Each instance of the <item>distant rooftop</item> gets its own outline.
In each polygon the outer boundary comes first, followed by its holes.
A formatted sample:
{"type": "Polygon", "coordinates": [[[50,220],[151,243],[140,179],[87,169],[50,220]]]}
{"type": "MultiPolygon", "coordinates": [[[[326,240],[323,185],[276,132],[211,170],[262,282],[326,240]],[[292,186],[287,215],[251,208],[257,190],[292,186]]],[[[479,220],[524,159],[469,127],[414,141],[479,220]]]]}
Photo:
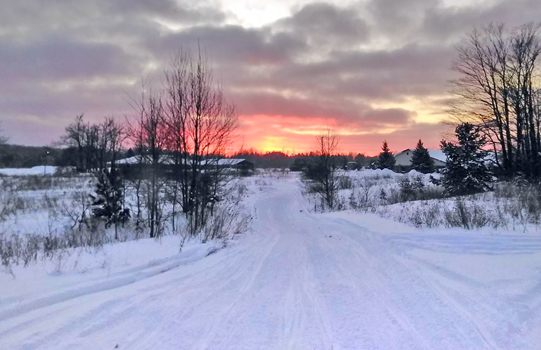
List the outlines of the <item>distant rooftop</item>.
{"type": "MultiPolygon", "coordinates": [[[[214,158],[208,159],[203,159],[203,163],[207,164],[222,165],[236,165],[241,163],[245,161],[245,159],[237,158],[224,158],[220,159],[214,158]]],[[[140,155],[136,155],[128,158],[121,159],[116,161],[116,164],[137,164],[141,163],[150,164],[151,160],[149,156],[143,157],[142,161],[140,155]]],[[[160,157],[160,164],[174,164],[174,161],[171,156],[164,155],[160,157]]]]}
{"type": "MultiPolygon", "coordinates": [[[[429,149],[428,151],[431,158],[438,160],[442,162],[446,162],[447,158],[445,154],[444,154],[442,150],[433,150],[429,149]]],[[[396,154],[397,155],[407,152],[412,152],[415,150],[411,149],[406,149],[396,154]]]]}

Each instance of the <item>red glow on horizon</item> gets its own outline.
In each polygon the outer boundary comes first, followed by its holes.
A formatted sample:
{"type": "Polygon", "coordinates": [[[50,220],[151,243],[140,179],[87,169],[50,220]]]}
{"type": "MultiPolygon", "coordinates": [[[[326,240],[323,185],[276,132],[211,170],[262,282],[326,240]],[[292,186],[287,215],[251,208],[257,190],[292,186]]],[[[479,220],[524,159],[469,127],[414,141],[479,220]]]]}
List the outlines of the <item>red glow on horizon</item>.
{"type": "Polygon", "coordinates": [[[292,116],[245,115],[239,117],[241,125],[238,131],[238,136],[231,153],[236,153],[240,150],[253,150],[260,153],[281,152],[290,155],[302,153],[308,153],[315,150],[315,137],[324,130],[330,128],[340,137],[338,153],[345,154],[351,153],[356,154],[362,153],[368,156],[377,156],[380,152],[383,141],[387,141],[394,154],[406,149],[415,147],[419,138],[423,140],[426,148],[433,149],[439,149],[439,145],[443,135],[443,128],[436,124],[412,128],[406,128],[394,130],[388,133],[376,132],[378,131],[363,133],[358,135],[351,132],[354,128],[343,127],[337,126],[334,119],[312,118],[307,118],[292,116]]]}

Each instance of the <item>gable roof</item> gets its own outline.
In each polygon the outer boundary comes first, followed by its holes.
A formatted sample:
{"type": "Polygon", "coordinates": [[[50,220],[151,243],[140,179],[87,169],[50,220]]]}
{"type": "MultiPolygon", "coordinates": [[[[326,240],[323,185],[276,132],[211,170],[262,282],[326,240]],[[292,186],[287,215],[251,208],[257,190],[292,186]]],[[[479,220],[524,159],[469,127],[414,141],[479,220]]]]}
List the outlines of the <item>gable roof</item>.
{"type": "MultiPolygon", "coordinates": [[[[225,158],[219,159],[215,158],[206,159],[202,160],[202,163],[207,164],[212,164],[222,166],[234,166],[246,161],[245,159],[237,158],[225,158]]],[[[116,162],[117,165],[124,164],[137,164],[141,163],[141,155],[137,155],[131,157],[118,160],[116,162]]],[[[160,158],[160,164],[174,164],[172,157],[163,154],[160,158]]],[[[149,164],[151,161],[149,157],[145,157],[142,159],[142,163],[149,164]]]]}
{"type": "Polygon", "coordinates": [[[438,160],[442,162],[446,162],[447,161],[447,157],[443,152],[442,150],[428,150],[430,157],[434,159],[438,160]]]}
{"type": "MultiPolygon", "coordinates": [[[[436,160],[445,163],[447,159],[446,155],[440,150],[429,150],[431,149],[428,150],[430,157],[434,160],[436,160]]],[[[396,157],[408,152],[412,152],[415,150],[411,149],[406,149],[396,154],[395,157],[396,157]]],[[[410,156],[411,156],[411,154],[407,155],[410,156]]]]}

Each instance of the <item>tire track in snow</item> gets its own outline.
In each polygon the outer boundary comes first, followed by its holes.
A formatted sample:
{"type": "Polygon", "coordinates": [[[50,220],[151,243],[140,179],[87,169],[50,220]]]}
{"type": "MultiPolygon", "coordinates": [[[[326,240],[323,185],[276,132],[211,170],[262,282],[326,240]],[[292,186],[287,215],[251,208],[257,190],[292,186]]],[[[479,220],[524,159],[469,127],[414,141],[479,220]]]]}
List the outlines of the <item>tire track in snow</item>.
{"type": "MultiPolygon", "coordinates": [[[[140,339],[132,343],[130,348],[137,349],[151,349],[156,340],[167,338],[171,327],[171,320],[184,319],[204,308],[212,301],[214,296],[220,294],[226,294],[232,291],[236,294],[237,288],[225,288],[242,282],[243,286],[240,289],[240,294],[230,298],[234,301],[220,305],[213,310],[212,320],[199,337],[199,341],[193,344],[185,344],[185,348],[195,349],[206,348],[215,336],[215,330],[227,320],[241,301],[243,297],[249,290],[261,266],[277,241],[277,235],[266,235],[249,249],[245,249],[229,259],[222,258],[210,268],[191,276],[192,280],[188,282],[190,288],[178,290],[178,286],[172,285],[171,292],[176,287],[178,294],[190,299],[190,308],[171,312],[166,315],[153,330],[140,339]],[[250,276],[246,281],[246,276],[250,276]],[[213,285],[211,289],[207,287],[213,285]]],[[[179,326],[173,321],[173,326],[179,326]]]]}
{"type": "MultiPolygon", "coordinates": [[[[0,329],[11,341],[7,344],[46,349],[112,349],[117,343],[121,349],[334,349],[475,349],[504,348],[502,340],[494,336],[494,326],[501,324],[500,316],[495,318],[494,325],[471,313],[496,314],[495,305],[506,306],[505,299],[483,302],[486,290],[482,283],[470,284],[463,276],[450,274],[410,258],[407,250],[421,246],[451,253],[459,250],[460,244],[454,242],[431,245],[429,236],[409,239],[407,235],[376,234],[342,219],[329,219],[317,214],[301,213],[296,184],[289,182],[264,193],[256,204],[257,216],[254,222],[255,232],[234,245],[193,264],[187,264],[163,274],[148,277],[103,293],[83,294],[64,302],[53,303],[28,311],[19,317],[10,317],[9,321],[18,323],[0,329]],[[473,296],[468,288],[473,292],[480,291],[480,297],[473,296]],[[47,321],[49,316],[54,320],[50,326],[47,321]],[[449,287],[447,281],[459,283],[449,287]]],[[[533,291],[522,300],[538,304],[538,293],[533,291]]],[[[114,279],[142,272],[137,267],[124,274],[114,275],[114,279]]],[[[517,244],[501,254],[514,253],[524,244],[517,244]]],[[[477,241],[470,251],[476,253],[483,249],[477,241]]]]}
{"type": "Polygon", "coordinates": [[[128,275],[109,279],[104,279],[97,283],[88,284],[86,283],[70,289],[66,289],[60,292],[55,292],[49,295],[24,301],[12,307],[6,307],[0,310],[0,323],[11,318],[20,316],[26,313],[84,296],[123,287],[166,272],[176,268],[182,265],[197,261],[203,256],[185,257],[181,255],[173,259],[167,259],[161,263],[151,263],[149,267],[147,264],[145,268],[135,269],[136,272],[128,275]]]}
{"type": "MultiPolygon", "coordinates": [[[[387,249],[380,250],[372,256],[386,256],[386,262],[392,262],[397,266],[401,265],[405,267],[409,273],[409,280],[412,282],[407,284],[412,287],[421,285],[428,286],[434,293],[423,294],[427,296],[433,294],[440,297],[436,298],[432,297],[433,300],[441,302],[442,300],[448,306],[455,310],[455,312],[470,323],[478,335],[489,349],[494,349],[499,348],[494,343],[487,335],[490,332],[478,324],[472,314],[464,310],[457,302],[453,300],[445,293],[440,289],[435,288],[433,284],[426,280],[423,274],[414,271],[412,267],[406,264],[401,260],[397,259],[398,255],[393,256],[388,253],[393,251],[392,250],[387,243],[380,239],[376,238],[381,243],[380,246],[387,249]],[[420,285],[419,280],[423,282],[420,285]]],[[[462,333],[464,341],[471,341],[471,335],[459,329],[459,333],[462,333]]],[[[349,231],[345,231],[345,236],[349,239],[352,244],[360,244],[350,235],[349,231]]],[[[352,223],[347,223],[352,227],[356,227],[356,225],[352,223]]],[[[387,271],[395,271],[398,269],[387,269],[387,271]]],[[[373,234],[373,237],[378,237],[378,234],[373,234]]],[[[393,314],[401,313],[399,310],[393,314]]],[[[411,322],[406,320],[407,323],[411,325],[411,322]]],[[[402,277],[407,276],[406,272],[402,277]]],[[[355,251],[354,255],[359,255],[355,251]]],[[[393,304],[387,303],[388,306],[393,304]]],[[[363,230],[367,231],[364,227],[363,230]]]]}

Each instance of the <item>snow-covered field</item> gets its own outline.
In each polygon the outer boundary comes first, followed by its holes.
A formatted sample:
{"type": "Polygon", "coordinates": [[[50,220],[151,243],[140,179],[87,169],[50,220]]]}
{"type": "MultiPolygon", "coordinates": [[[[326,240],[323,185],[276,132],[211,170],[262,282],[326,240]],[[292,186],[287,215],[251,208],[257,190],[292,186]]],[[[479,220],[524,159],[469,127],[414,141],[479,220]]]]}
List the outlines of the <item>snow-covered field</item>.
{"type": "Polygon", "coordinates": [[[0,175],[9,176],[30,176],[49,175],[53,175],[57,171],[57,167],[51,166],[37,166],[30,168],[0,168],[0,175]]]}
{"type": "MultiPolygon", "coordinates": [[[[372,213],[378,216],[419,228],[437,228],[442,229],[459,227],[491,234],[513,232],[536,235],[541,232],[541,186],[517,180],[510,182],[497,182],[493,184],[494,190],[473,195],[454,197],[445,196],[443,187],[435,184],[441,177],[440,173],[425,174],[412,170],[408,173],[396,173],[388,169],[368,169],[356,171],[337,171],[338,190],[333,211],[350,211],[358,213],[372,213]]],[[[309,186],[305,186],[304,194],[309,203],[309,210],[318,212],[331,210],[324,204],[322,195],[309,192],[309,186]]]]}
{"type": "Polygon", "coordinates": [[[468,230],[453,228],[419,228],[382,217],[376,212],[349,211],[326,213],[312,212],[312,205],[302,193],[299,178],[294,175],[287,177],[254,177],[247,179],[248,195],[244,203],[253,217],[252,230],[231,240],[226,248],[217,250],[217,242],[206,243],[187,242],[180,253],[179,236],[165,236],[159,242],[147,239],[105,245],[102,250],[82,249],[56,260],[39,260],[27,267],[15,266],[0,275],[0,349],[373,349],[541,349],[541,234],[534,231],[468,230]]]}

